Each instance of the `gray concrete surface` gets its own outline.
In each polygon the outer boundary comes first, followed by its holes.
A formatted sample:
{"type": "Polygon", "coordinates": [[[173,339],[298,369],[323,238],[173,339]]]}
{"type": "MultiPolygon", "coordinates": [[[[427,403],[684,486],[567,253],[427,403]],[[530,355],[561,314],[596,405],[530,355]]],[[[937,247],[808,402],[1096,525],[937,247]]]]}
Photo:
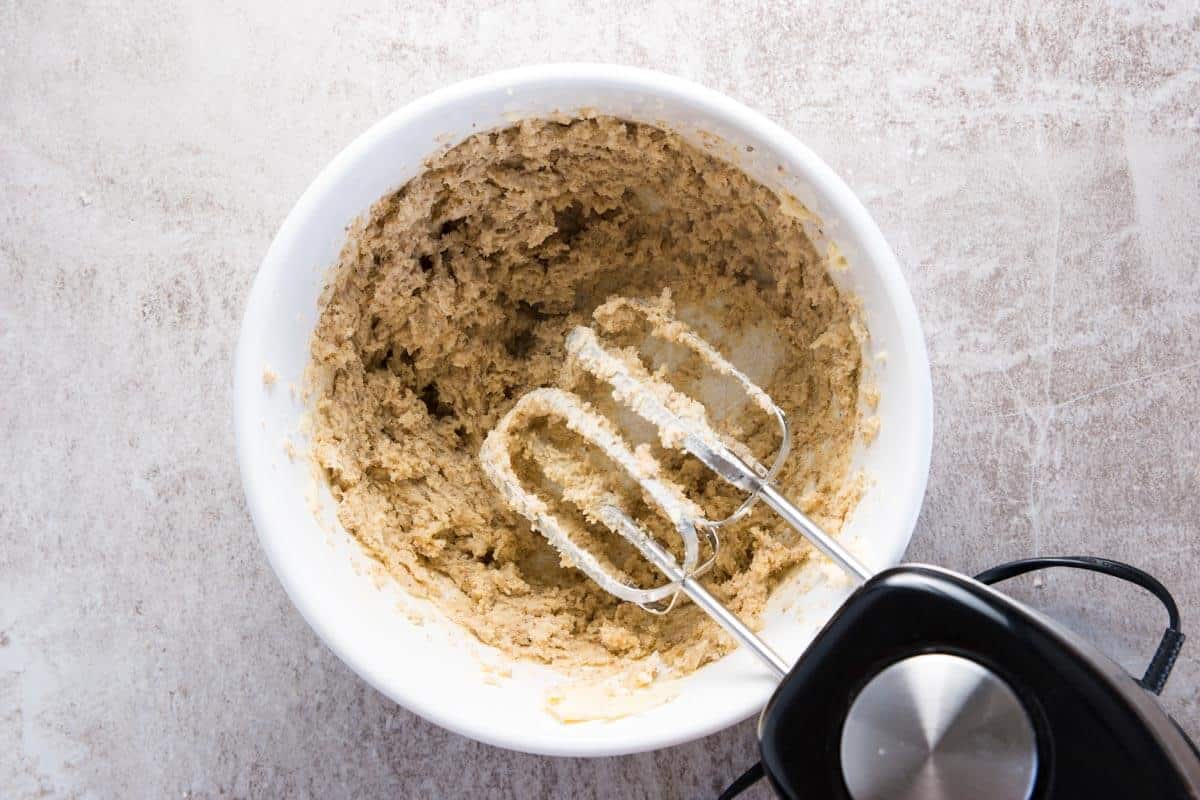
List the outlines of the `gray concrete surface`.
{"type": "MultiPolygon", "coordinates": [[[[1196,409],[1200,382],[1200,10],[1193,2],[1045,2],[753,4],[748,1],[594,5],[454,3],[417,8],[390,2],[2,2],[0,8],[0,470],[0,795],[7,797],[708,797],[755,757],[751,724],[657,754],[591,761],[539,758],[491,749],[437,729],[374,693],[324,648],[285,599],[256,544],[235,470],[230,413],[230,361],[245,295],[274,230],[319,167],[379,116],[442,84],[508,65],[555,60],[604,60],[659,68],[703,82],[765,112],[813,146],[860,194],[899,253],[930,342],[937,410],[932,482],[910,556],[968,571],[1028,553],[1091,552],[1131,560],[1160,574],[1177,592],[1191,630],[1200,631],[1200,439],[1196,409]]],[[[1139,667],[1164,621],[1150,601],[1103,582],[1053,573],[1040,588],[1025,581],[1016,591],[1092,637],[1129,667],[1139,667]]],[[[1200,733],[1200,648],[1187,646],[1164,702],[1194,736],[1200,733]]]]}

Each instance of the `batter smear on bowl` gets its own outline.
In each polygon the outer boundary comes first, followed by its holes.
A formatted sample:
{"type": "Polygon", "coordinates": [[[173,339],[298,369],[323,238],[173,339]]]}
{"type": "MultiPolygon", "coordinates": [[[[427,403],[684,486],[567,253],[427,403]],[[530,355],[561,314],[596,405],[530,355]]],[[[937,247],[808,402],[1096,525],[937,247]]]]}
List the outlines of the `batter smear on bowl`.
{"type": "MultiPolygon", "coordinates": [[[[353,226],[323,297],[309,371],[314,457],[328,479],[343,527],[409,591],[431,597],[448,615],[483,641],[515,656],[558,665],[620,665],[656,653],[679,674],[688,672],[725,654],[734,644],[699,610],[687,604],[661,617],[615,599],[569,565],[497,495],[477,462],[481,441],[518,398],[533,388],[551,386],[601,396],[565,358],[564,339],[572,327],[591,324],[593,311],[615,294],[667,304],[773,397],[792,421],[794,454],[776,482],[831,533],[840,529],[862,491],[849,465],[863,416],[859,396],[863,329],[853,302],[838,291],[797,216],[777,195],[735,167],[666,130],[607,117],[566,120],[532,120],[473,136],[442,155],[353,226]]],[[[774,588],[810,554],[809,546],[761,510],[722,531],[722,550],[705,584],[741,618],[754,625],[774,588]]],[[[706,468],[677,453],[656,450],[665,471],[716,519],[739,502],[706,468]]],[[[532,452],[551,465],[559,453],[576,459],[557,475],[595,480],[587,452],[551,424],[533,432],[532,452]]],[[[722,403],[720,382],[662,352],[671,380],[694,396],[722,403]]],[[[772,451],[772,420],[730,415],[739,437],[760,454],[772,451]]],[[[636,583],[655,584],[654,569],[617,550],[607,553],[636,583]]],[[[612,486],[635,509],[641,500],[628,486],[612,486]]]]}

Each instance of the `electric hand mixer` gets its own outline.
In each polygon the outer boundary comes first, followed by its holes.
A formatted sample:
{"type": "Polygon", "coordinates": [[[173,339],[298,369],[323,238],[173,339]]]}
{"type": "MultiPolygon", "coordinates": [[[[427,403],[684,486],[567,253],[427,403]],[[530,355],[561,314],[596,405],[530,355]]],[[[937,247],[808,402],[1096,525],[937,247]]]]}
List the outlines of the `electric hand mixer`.
{"type": "MultiPolygon", "coordinates": [[[[661,446],[691,454],[747,497],[729,517],[713,521],[664,474],[647,447],[632,448],[611,422],[575,394],[548,387],[525,394],[488,435],[479,454],[484,471],[510,504],[571,563],[607,591],[652,613],[668,613],[682,592],[782,680],[758,723],[762,761],[726,792],[731,796],[765,773],[780,796],[800,798],[884,798],[1175,797],[1200,798],[1200,761],[1194,745],[1147,694],[1161,691],[1183,641],[1176,607],[1167,590],[1147,573],[1117,562],[1086,558],[1034,559],[1003,565],[972,579],[936,567],[902,566],[875,575],[778,491],[774,479],[789,455],[791,437],[786,416],[764,391],[661,304],[615,297],[602,307],[608,315],[647,322],[650,336],[684,347],[716,373],[736,382],[753,405],[778,421],[779,449],[770,467],[760,464],[743,444],[718,434],[704,407],[649,370],[632,350],[606,347],[592,328],[576,327],[565,340],[569,359],[612,390],[612,398],[654,427],[661,446]],[[700,583],[720,548],[720,528],[745,516],[760,500],[861,585],[821,631],[796,666],[790,666],[700,583]],[[629,541],[668,581],[655,588],[639,587],[574,540],[550,506],[524,486],[512,462],[513,437],[541,417],[554,419],[605,455],[639,485],[646,500],[668,519],[681,541],[682,563],[622,507],[616,493],[593,486],[573,488],[564,480],[561,500],[575,505],[588,520],[629,541]],[[1155,656],[1140,683],[1062,627],[984,585],[1045,566],[1078,567],[1122,577],[1154,592],[1167,606],[1171,621],[1155,656]]],[[[546,464],[549,479],[568,476],[546,464]]]]}

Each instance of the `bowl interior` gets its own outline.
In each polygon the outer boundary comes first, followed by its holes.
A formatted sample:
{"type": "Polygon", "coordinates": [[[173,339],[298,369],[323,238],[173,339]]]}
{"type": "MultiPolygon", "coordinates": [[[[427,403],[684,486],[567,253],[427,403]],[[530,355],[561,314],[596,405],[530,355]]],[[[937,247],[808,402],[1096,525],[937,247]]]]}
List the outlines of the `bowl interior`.
{"type": "MultiPolygon", "coordinates": [[[[318,177],[284,222],[257,276],[246,312],[235,368],[235,412],[239,458],[248,501],[263,547],[289,595],[316,631],[345,662],[386,695],[438,724],[482,741],[531,752],[568,755],[609,755],[657,748],[700,737],[757,713],[774,687],[770,675],[748,653],[738,650],[686,679],[676,699],[622,720],[562,725],[543,711],[543,690],[564,677],[546,667],[513,664],[511,677],[497,679],[486,665],[499,659],[439,616],[435,609],[380,578],[358,547],[337,524],[328,490],[313,476],[300,430],[305,410],[299,392],[326,271],[336,261],[348,224],[380,197],[416,174],[427,156],[478,131],[508,124],[519,118],[586,109],[668,127],[731,158],[766,185],[793,194],[814,216],[812,232],[823,243],[836,242],[850,265],[834,279],[862,299],[872,339],[865,353],[881,392],[879,437],[859,457],[873,484],[842,537],[875,569],[898,562],[911,536],[928,472],[930,411],[928,365],[913,305],[890,252],[863,208],[824,164],[779,128],[729,99],[682,81],[638,70],[582,66],[527,69],[493,75],[441,90],[392,115],[361,136],[318,177]],[[266,368],[280,376],[272,386],[262,380],[266,368]],[[285,450],[289,441],[298,451],[294,461],[285,450]]],[[[795,659],[849,591],[849,584],[809,568],[774,598],[763,635],[788,660],[795,659]]]]}

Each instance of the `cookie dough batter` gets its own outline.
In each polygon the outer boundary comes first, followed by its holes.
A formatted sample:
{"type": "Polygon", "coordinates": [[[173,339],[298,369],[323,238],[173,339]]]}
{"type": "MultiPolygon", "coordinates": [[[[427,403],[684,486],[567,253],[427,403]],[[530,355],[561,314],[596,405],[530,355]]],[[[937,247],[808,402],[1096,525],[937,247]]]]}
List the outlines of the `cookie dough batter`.
{"type": "MultiPolygon", "coordinates": [[[[428,596],[482,641],[516,656],[559,665],[621,666],[656,652],[675,672],[688,673],[734,646],[714,623],[688,603],[661,617],[614,599],[560,560],[556,552],[499,498],[479,467],[477,453],[487,432],[523,393],[539,386],[557,386],[601,400],[605,393],[565,362],[564,337],[612,295],[657,299],[668,288],[677,314],[764,387],[788,415],[794,430],[793,456],[779,478],[782,488],[827,529],[838,531],[858,497],[860,481],[849,472],[850,454],[860,422],[861,327],[853,303],[833,286],[824,261],[785,202],[737,168],[659,128],[604,117],[557,121],[532,120],[475,136],[432,160],[424,172],[380,202],[352,230],[324,294],[309,367],[314,457],[329,481],[342,525],[408,590],[428,596]]],[[[756,623],[772,590],[810,554],[808,546],[761,510],[723,532],[723,548],[706,585],[746,621],[756,623]]],[[[696,462],[658,449],[663,468],[716,518],[738,500],[696,462]]],[[[770,420],[729,422],[753,451],[766,455],[773,445],[770,420]]],[[[669,376],[688,394],[725,397],[695,370],[680,364],[669,376]]],[[[648,565],[620,562],[638,583],[656,579],[648,565]]],[[[557,432],[530,430],[549,449],[563,442],[557,432]]]]}

